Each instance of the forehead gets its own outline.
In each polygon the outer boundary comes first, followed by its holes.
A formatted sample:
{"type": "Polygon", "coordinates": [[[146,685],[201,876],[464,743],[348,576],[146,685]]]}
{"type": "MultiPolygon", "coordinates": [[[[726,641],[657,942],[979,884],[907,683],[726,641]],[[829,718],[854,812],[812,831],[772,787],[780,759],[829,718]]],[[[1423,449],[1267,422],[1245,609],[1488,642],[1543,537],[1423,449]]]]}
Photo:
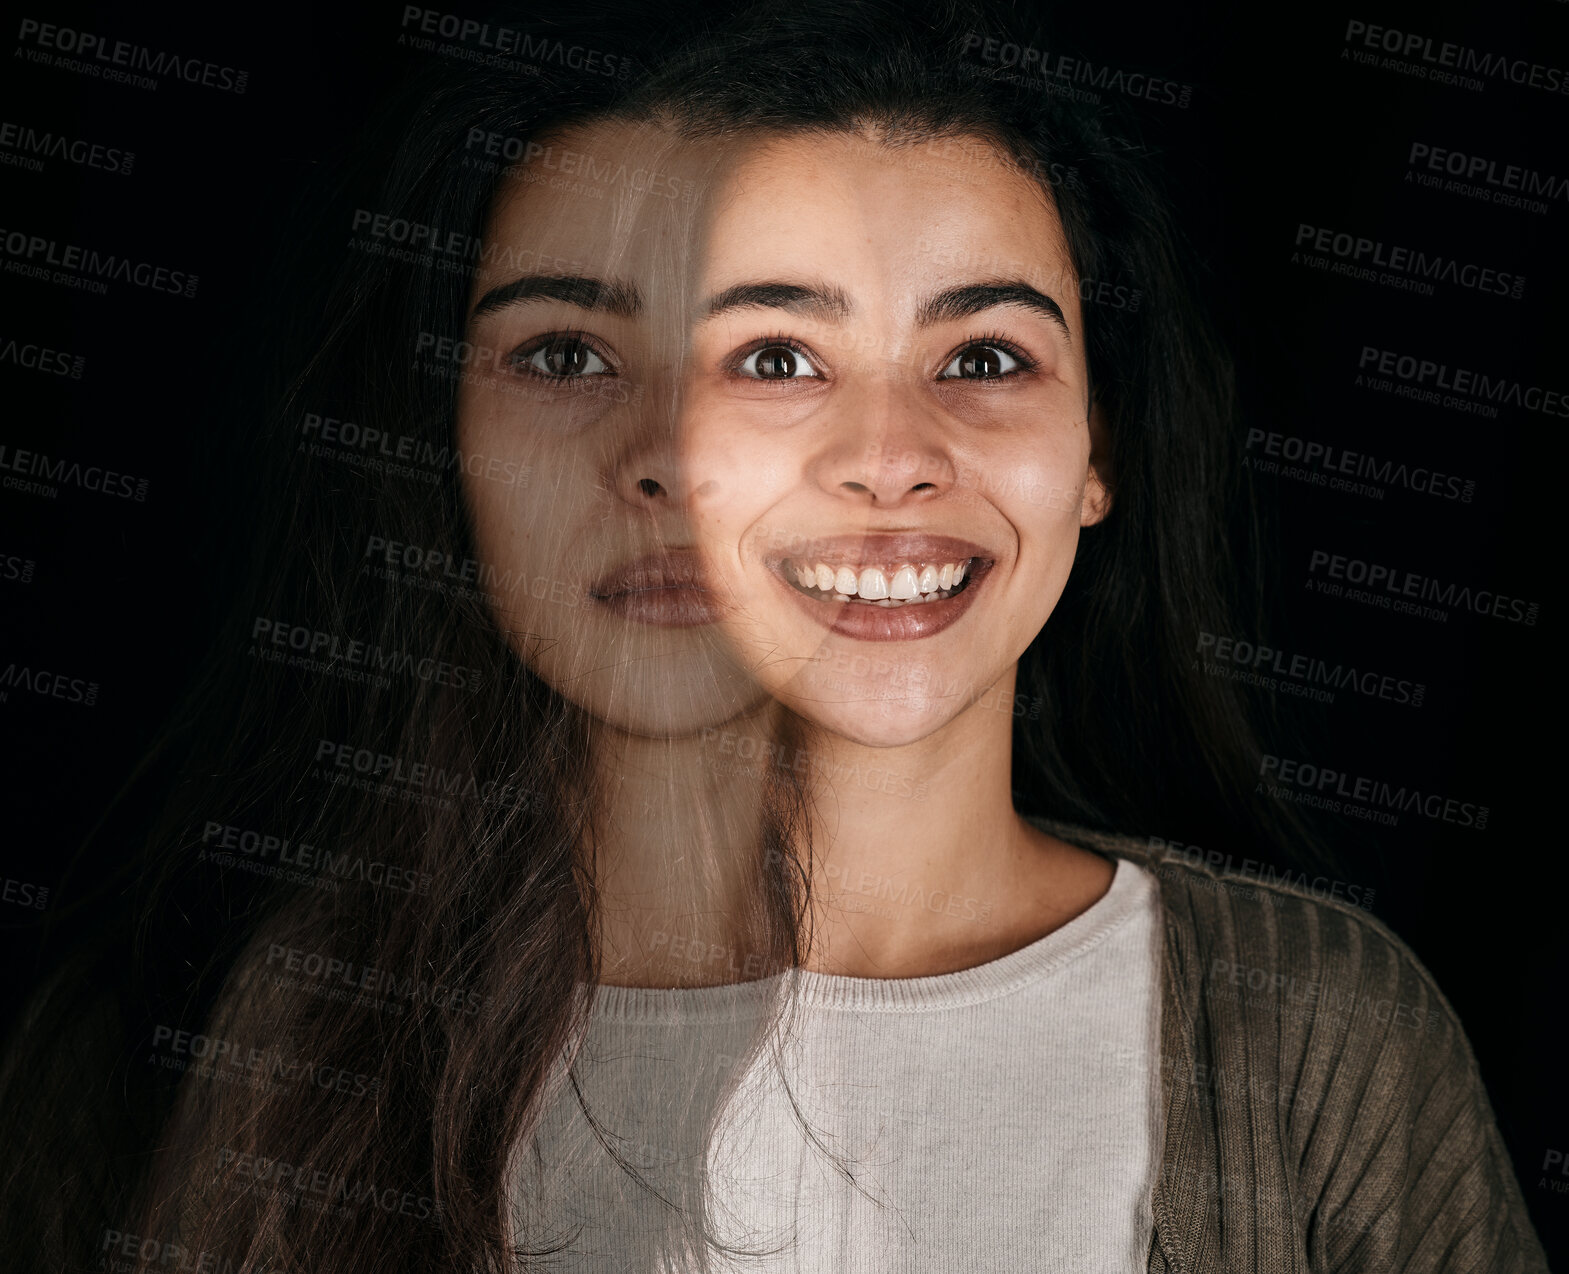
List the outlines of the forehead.
{"type": "Polygon", "coordinates": [[[698,211],[719,156],[689,143],[661,123],[606,121],[554,131],[530,141],[505,176],[492,203],[485,234],[487,249],[473,289],[474,295],[524,272],[646,278],[658,264],[667,268],[690,258],[699,228],[698,211]]]}
{"type": "Polygon", "coordinates": [[[519,260],[540,272],[619,276],[649,282],[781,267],[828,274],[878,260],[881,269],[916,277],[1003,274],[1056,285],[1073,273],[1061,224],[1049,195],[991,142],[971,135],[908,140],[841,131],[738,135],[721,141],[692,139],[657,121],[601,121],[555,131],[529,144],[498,190],[488,222],[486,240],[507,250],[488,255],[474,286],[475,295],[516,274],[519,260]]]}
{"type": "Polygon", "coordinates": [[[744,219],[761,230],[839,239],[848,248],[854,236],[880,238],[903,236],[906,240],[975,239],[1000,232],[1023,237],[1034,251],[1065,249],[1056,210],[1045,192],[992,143],[971,136],[912,141],[886,140],[863,133],[789,133],[759,140],[733,156],[715,201],[715,229],[722,230],[733,220],[744,219]],[[807,221],[795,220],[812,208],[827,215],[807,221]]]}

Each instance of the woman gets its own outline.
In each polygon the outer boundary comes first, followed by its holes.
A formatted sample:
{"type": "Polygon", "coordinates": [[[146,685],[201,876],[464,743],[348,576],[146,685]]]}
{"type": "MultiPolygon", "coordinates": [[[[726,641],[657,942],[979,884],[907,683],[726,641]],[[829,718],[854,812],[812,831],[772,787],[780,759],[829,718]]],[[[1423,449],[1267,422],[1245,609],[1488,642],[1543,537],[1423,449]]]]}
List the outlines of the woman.
{"type": "Polygon", "coordinates": [[[143,1088],[158,1150],[117,1160],[40,1127],[78,1196],[41,1181],[63,1219],[32,1233],[46,1255],[74,1242],[154,1269],[175,1259],[243,1268],[769,1268],[1542,1269],[1464,1033],[1410,952],[1362,913],[1275,886],[1244,890],[1111,831],[1302,850],[1301,830],[1236,795],[1257,754],[1238,702],[1188,666],[1195,633],[1216,630],[1245,564],[1227,552],[1229,393],[1140,164],[1092,118],[964,59],[978,15],[922,20],[871,3],[723,19],[498,21],[513,50],[593,49],[628,73],[476,64],[428,96],[362,236],[324,344],[283,413],[291,465],[273,539],[301,555],[249,605],[203,696],[244,710],[221,725],[221,764],[202,742],[155,843],[180,845],[149,905],[168,962],[107,1026],[74,1010],[62,975],[21,1044],[70,1019],[83,1039],[174,1040],[189,1023],[245,1076],[192,1066],[170,1095],[122,1057],[116,1079],[143,1088]],[[195,858],[249,832],[293,843],[289,887],[195,858]],[[1129,279],[1149,298],[1136,312],[1081,303],[1081,283],[1129,279]],[[422,474],[372,464],[354,440],[373,428],[422,474]]]}

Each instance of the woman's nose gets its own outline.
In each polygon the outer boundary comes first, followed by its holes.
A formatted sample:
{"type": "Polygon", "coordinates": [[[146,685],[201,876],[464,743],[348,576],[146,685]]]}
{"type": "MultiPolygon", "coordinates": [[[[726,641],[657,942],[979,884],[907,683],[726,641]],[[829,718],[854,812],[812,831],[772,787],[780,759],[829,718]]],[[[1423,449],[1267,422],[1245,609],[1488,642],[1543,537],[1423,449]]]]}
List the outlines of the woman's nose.
{"type": "Polygon", "coordinates": [[[935,498],[953,488],[956,474],[938,412],[914,387],[881,384],[842,398],[833,408],[833,420],[826,422],[826,443],[811,464],[812,477],[826,493],[880,509],[935,498]]]}
{"type": "Polygon", "coordinates": [[[637,421],[623,443],[609,459],[608,483],[622,502],[637,508],[649,510],[680,506],[685,498],[687,487],[677,436],[675,404],[657,405],[668,391],[667,387],[644,387],[658,392],[644,392],[637,421]]]}

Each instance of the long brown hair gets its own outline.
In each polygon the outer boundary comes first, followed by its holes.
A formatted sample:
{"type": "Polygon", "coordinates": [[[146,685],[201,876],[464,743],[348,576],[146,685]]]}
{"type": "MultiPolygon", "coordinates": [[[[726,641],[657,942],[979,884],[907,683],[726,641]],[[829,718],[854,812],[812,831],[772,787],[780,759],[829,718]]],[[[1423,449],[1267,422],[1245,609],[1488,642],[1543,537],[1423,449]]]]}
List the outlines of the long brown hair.
{"type": "MultiPolygon", "coordinates": [[[[133,787],[173,787],[145,845],[81,912],[104,933],[72,951],[20,1027],[2,1075],[7,1108],[35,1110],[6,1165],[5,1246],[57,1269],[117,1258],[151,1270],[208,1257],[220,1270],[508,1269],[529,1238],[508,1234],[508,1164],[580,1033],[595,972],[593,724],[535,675],[496,629],[481,589],[412,587],[362,572],[366,536],[388,532],[455,563],[472,559],[453,424],[455,382],[417,362],[420,339],[462,339],[468,273],[438,267],[435,234],[471,267],[502,169],[474,162],[473,134],[526,141],[565,123],[661,115],[696,138],[749,130],[841,129],[876,121],[907,137],[984,137],[1039,177],[1056,203],[1081,278],[1135,284],[1139,307],[1085,306],[1090,376],[1110,426],[1113,513],[1086,536],[1066,595],[1020,666],[1015,777],[1021,809],[1120,831],[1206,837],[1219,825],[1241,844],[1310,853],[1311,841],[1289,816],[1239,801],[1238,780],[1256,765],[1258,727],[1233,687],[1191,667],[1197,633],[1233,630],[1258,548],[1232,453],[1235,413],[1226,358],[1209,337],[1173,229],[1139,155],[1108,118],[968,58],[980,11],[869,0],[811,0],[709,20],[667,7],[570,5],[561,16],[498,15],[513,56],[446,60],[421,81],[370,153],[386,176],[372,215],[430,234],[349,255],[309,357],[257,437],[258,547],[251,589],[133,787]],[[41,1084],[37,1070],[64,1037],[70,1061],[41,1084]],[[597,51],[594,74],[568,52],[597,51]],[[246,850],[286,840],[290,855],[246,850]]],[[[793,767],[778,768],[757,796],[768,812],[757,854],[759,948],[779,970],[799,963],[807,903],[799,856],[807,828],[793,767]]]]}

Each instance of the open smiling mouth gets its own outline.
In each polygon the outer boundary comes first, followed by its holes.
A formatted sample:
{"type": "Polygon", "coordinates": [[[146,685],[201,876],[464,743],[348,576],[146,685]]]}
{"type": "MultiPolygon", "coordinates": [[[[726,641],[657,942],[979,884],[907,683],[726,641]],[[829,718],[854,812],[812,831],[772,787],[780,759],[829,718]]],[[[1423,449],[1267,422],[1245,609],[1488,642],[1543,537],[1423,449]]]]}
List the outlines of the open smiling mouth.
{"type": "Polygon", "coordinates": [[[870,605],[891,609],[946,600],[962,592],[981,564],[981,559],[966,557],[944,562],[906,562],[889,566],[830,565],[822,562],[786,559],[778,567],[787,584],[816,601],[870,605]]]}
{"type": "Polygon", "coordinates": [[[953,537],[908,532],[872,533],[815,542],[790,555],[765,559],[772,573],[806,616],[838,636],[877,642],[918,640],[938,634],[957,622],[969,609],[997,561],[977,544],[953,537]]]}

